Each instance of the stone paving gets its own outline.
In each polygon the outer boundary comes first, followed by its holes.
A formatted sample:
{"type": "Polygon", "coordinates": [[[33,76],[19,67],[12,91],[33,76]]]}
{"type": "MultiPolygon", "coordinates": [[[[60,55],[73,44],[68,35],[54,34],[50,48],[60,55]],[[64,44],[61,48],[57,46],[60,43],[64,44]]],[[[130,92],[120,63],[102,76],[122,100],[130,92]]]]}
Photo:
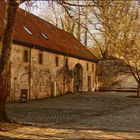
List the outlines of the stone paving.
{"type": "Polygon", "coordinates": [[[34,101],[30,101],[27,103],[8,103],[7,106],[8,115],[13,119],[19,122],[23,122],[31,125],[20,127],[9,132],[1,133],[0,131],[0,136],[3,136],[26,139],[30,138],[31,139],[140,139],[140,120],[139,122],[140,114],[140,98],[128,98],[127,96],[137,95],[136,93],[128,92],[96,92],[92,93],[81,93],[69,94],[58,97],[34,101]]]}

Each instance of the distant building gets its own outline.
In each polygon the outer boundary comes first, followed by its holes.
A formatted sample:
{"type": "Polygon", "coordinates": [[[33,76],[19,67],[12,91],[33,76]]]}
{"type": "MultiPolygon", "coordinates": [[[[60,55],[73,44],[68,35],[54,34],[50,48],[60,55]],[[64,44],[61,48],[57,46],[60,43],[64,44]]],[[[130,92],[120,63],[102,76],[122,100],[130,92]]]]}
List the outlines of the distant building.
{"type": "MultiPolygon", "coordinates": [[[[126,60],[120,55],[117,54],[117,51],[113,53],[113,55],[112,57],[110,52],[109,54],[110,54],[109,58],[103,58],[103,54],[101,54],[101,51],[99,47],[97,46],[95,46],[89,49],[94,55],[95,55],[98,60],[98,64],[96,68],[97,73],[95,74],[98,75],[98,83],[96,87],[96,89],[101,90],[110,90],[127,91],[137,91],[138,85],[138,84],[132,73],[129,68],[129,65],[128,65],[126,60]]],[[[138,43],[140,43],[139,41],[138,39],[138,43]]]]}
{"type": "MultiPolygon", "coordinates": [[[[88,50],[70,34],[56,27],[48,22],[43,20],[38,17],[31,14],[20,9],[17,16],[14,34],[14,38],[11,55],[11,92],[9,96],[9,101],[16,101],[20,100],[22,94],[27,94],[27,99],[35,99],[44,98],[52,96],[57,96],[69,92],[94,91],[96,87],[96,60],[95,56],[91,54],[88,50]]],[[[5,20],[4,17],[4,6],[3,2],[0,2],[0,33],[1,37],[5,20]]]]}

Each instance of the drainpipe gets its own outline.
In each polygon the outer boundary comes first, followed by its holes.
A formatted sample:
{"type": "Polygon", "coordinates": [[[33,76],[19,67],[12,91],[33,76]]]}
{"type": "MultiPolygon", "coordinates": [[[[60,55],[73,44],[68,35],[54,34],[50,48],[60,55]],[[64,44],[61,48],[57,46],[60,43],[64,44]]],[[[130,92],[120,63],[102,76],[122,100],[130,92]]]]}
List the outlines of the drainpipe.
{"type": "Polygon", "coordinates": [[[66,60],[68,57],[68,55],[65,55],[64,58],[64,73],[63,86],[63,95],[65,93],[66,83],[66,69],[67,71],[66,64],[66,60]]]}
{"type": "Polygon", "coordinates": [[[97,63],[95,63],[95,70],[94,68],[95,72],[94,70],[95,74],[95,82],[94,86],[95,88],[95,92],[97,90],[98,92],[99,88],[99,83],[98,82],[100,81],[98,81],[97,68],[97,63]]]}
{"type": "Polygon", "coordinates": [[[64,71],[63,84],[63,95],[65,92],[65,75],[66,65],[66,61],[65,63],[66,59],[66,56],[64,56],[64,71]]]}
{"type": "Polygon", "coordinates": [[[29,100],[31,100],[31,47],[29,50],[29,69],[28,78],[29,92],[29,100]]]}

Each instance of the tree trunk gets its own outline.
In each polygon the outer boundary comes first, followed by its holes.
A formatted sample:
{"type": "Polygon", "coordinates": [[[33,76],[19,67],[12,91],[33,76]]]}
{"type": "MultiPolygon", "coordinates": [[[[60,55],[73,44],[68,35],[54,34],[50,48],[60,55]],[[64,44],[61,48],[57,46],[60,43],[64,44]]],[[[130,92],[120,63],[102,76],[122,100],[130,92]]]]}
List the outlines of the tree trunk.
{"type": "Polygon", "coordinates": [[[88,5],[87,1],[84,2],[86,2],[85,13],[85,25],[84,38],[84,45],[87,47],[88,33],[88,9],[87,5],[88,5]]]}
{"type": "Polygon", "coordinates": [[[5,122],[10,122],[10,121],[7,116],[7,114],[5,108],[5,103],[8,95],[8,91],[6,91],[7,89],[6,82],[7,84],[6,80],[7,80],[5,76],[5,79],[3,75],[0,75],[0,121],[4,122],[7,121],[5,122]]]}
{"type": "MultiPolygon", "coordinates": [[[[81,15],[80,6],[78,6],[78,10],[77,21],[77,26],[76,37],[78,41],[81,41],[81,23],[80,25],[81,19],[81,15]]],[[[80,5],[80,0],[77,0],[78,5],[80,5]]]]}
{"type": "Polygon", "coordinates": [[[140,81],[138,84],[137,97],[140,97],[140,81]]]}
{"type": "Polygon", "coordinates": [[[19,3],[18,5],[17,0],[8,0],[6,3],[5,16],[6,22],[5,22],[3,38],[2,39],[2,45],[0,51],[1,49],[0,56],[0,122],[10,122],[7,116],[6,110],[5,108],[5,104],[8,96],[10,92],[9,86],[10,76],[9,74],[10,70],[10,59],[11,49],[13,37],[14,26],[15,24],[16,14],[18,9],[19,3]]]}

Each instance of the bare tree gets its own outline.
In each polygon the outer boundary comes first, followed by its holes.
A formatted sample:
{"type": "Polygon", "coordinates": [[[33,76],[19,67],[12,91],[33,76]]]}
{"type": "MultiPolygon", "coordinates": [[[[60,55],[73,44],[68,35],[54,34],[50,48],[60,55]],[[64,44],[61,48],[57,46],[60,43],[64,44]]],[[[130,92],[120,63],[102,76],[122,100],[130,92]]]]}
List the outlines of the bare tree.
{"type": "Polygon", "coordinates": [[[118,44],[117,53],[119,54],[120,58],[122,58],[126,64],[127,64],[129,68],[131,73],[135,79],[138,85],[138,87],[137,96],[140,97],[140,28],[139,7],[135,7],[137,8],[133,8],[129,11],[131,11],[124,20],[125,22],[125,24],[123,28],[122,29],[122,33],[120,35],[120,41],[119,39],[118,44]]]}
{"type": "MultiPolygon", "coordinates": [[[[90,34],[89,33],[89,26],[91,22],[91,16],[92,14],[90,9],[92,5],[91,6],[91,1],[85,1],[87,0],[79,1],[81,0],[71,1],[64,1],[62,2],[61,0],[59,1],[54,1],[52,4],[51,2],[47,5],[46,5],[44,9],[43,8],[39,14],[41,16],[46,20],[50,22],[60,28],[70,33],[76,38],[83,44],[86,46],[88,46],[89,45],[89,40],[91,40],[91,37],[88,37],[92,35],[90,34]],[[52,15],[51,16],[47,13],[52,13],[52,15]]],[[[93,5],[93,2],[92,3],[93,5]]]]}
{"type": "Polygon", "coordinates": [[[110,0],[106,1],[99,1],[97,2],[97,6],[91,9],[93,13],[96,20],[94,21],[95,29],[98,33],[98,38],[95,39],[95,44],[99,49],[103,59],[108,59],[114,55],[114,48],[117,48],[117,40],[119,40],[119,37],[122,30],[121,29],[124,24],[124,19],[127,15],[129,12],[130,7],[131,9],[131,0],[129,1],[115,1],[110,0]]]}
{"type": "Polygon", "coordinates": [[[93,9],[94,16],[96,17],[95,29],[100,33],[100,40],[96,38],[96,44],[102,56],[102,58],[107,59],[115,58],[122,59],[127,65],[131,73],[135,79],[138,84],[138,89],[137,96],[140,96],[140,60],[139,62],[140,54],[140,48],[139,44],[140,38],[140,25],[139,10],[139,6],[137,2],[132,0],[128,1],[115,1],[109,0],[107,1],[98,1],[97,4],[98,6],[93,9]]]}

